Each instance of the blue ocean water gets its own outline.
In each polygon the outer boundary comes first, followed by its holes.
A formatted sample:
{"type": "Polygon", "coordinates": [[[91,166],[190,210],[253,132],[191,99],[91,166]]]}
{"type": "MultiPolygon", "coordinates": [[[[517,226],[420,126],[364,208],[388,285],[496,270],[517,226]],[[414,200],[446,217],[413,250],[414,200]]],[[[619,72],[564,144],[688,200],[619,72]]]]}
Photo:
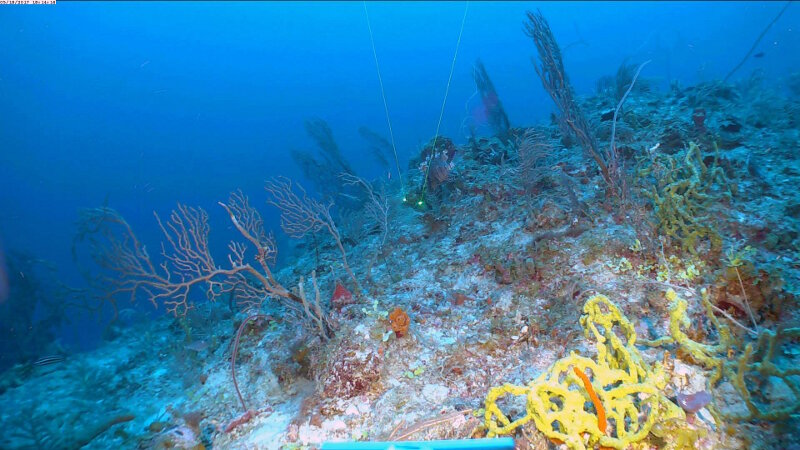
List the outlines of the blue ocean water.
{"type": "MultiPolygon", "coordinates": [[[[332,310],[338,279],[354,294],[358,307],[334,320],[354,328],[385,319],[395,306],[422,318],[427,308],[393,298],[416,266],[439,276],[435,267],[458,266],[505,238],[513,253],[512,237],[455,227],[456,222],[469,221],[525,234],[506,220],[530,223],[510,201],[527,204],[524,214],[547,216],[541,195],[567,198],[542,186],[533,194],[496,194],[489,185],[505,182],[518,164],[516,139],[497,160],[474,158],[486,167],[459,163],[497,135],[472,73],[478,60],[482,61],[517,139],[530,127],[545,126],[559,148],[575,150],[548,167],[562,167],[579,184],[577,196],[590,213],[569,215],[590,229],[615,234],[613,213],[625,210],[642,212],[655,223],[660,204],[636,209],[601,193],[604,179],[588,157],[581,163],[579,142],[559,140],[559,110],[534,69],[542,61],[531,37],[525,34],[526,11],[541,10],[558,42],[571,89],[596,132],[620,100],[599,100],[598,79],[616,74],[623,63],[638,69],[646,91],[632,90],[626,108],[652,108],[635,120],[621,116],[627,153],[621,169],[635,191],[639,157],[658,144],[664,155],[688,155],[689,141],[702,143],[706,165],[717,143],[730,155],[721,167],[729,180],[740,176],[726,223],[762,221],[743,231],[719,224],[720,248],[705,234],[708,257],[705,282],[675,281],[686,288],[719,286],[726,270],[721,257],[734,248],[753,248],[753,272],[743,277],[752,283],[783,276],[770,292],[782,300],[780,313],[761,305],[778,301],[761,292],[759,303],[754,331],[789,325],[796,317],[797,201],[778,186],[797,181],[800,60],[800,8],[780,2],[60,2],[55,5],[0,5],[0,264],[1,369],[34,367],[8,384],[18,391],[40,379],[36,360],[57,354],[65,365],[85,352],[126,347],[124,330],[109,337],[112,310],[93,311],[84,302],[110,293],[92,282],[102,271],[80,234],[81,209],[109,207],[126,219],[159,274],[163,236],[153,212],[166,221],[177,202],[208,211],[209,250],[217,267],[228,267],[229,241],[242,238],[222,206],[231,192],[240,188],[263,217],[264,229],[274,231],[278,255],[272,269],[289,289],[318,270],[324,311],[332,310]],[[389,244],[375,244],[380,227],[355,215],[369,210],[370,198],[345,190],[331,197],[293,160],[291,151],[322,155],[306,124],[314,118],[325,120],[351,172],[386,192],[389,244]],[[263,183],[281,175],[305,186],[311,198],[334,201],[333,217],[358,284],[347,275],[337,253],[323,225],[311,225],[326,245],[282,231],[281,210],[268,205],[263,183]],[[388,165],[377,164],[359,129],[364,126],[390,142],[387,111],[396,152],[386,153],[388,165]],[[428,184],[437,151],[436,136],[450,139],[458,155],[441,166],[442,184],[428,184]],[[415,210],[407,195],[421,185],[422,195],[443,196],[415,210]],[[483,213],[468,196],[491,198],[499,213],[483,213]],[[684,104],[699,92],[721,100],[684,104]],[[753,192],[752,182],[760,178],[775,189],[753,192]],[[680,144],[666,150],[673,129],[680,129],[680,144]],[[777,222],[790,229],[780,236],[766,236],[777,222]],[[454,243],[474,243],[468,250],[443,250],[454,243]],[[407,230],[427,226],[418,240],[407,230]],[[737,94],[719,94],[720,86],[731,86],[737,94]],[[437,240],[443,253],[427,246],[437,240]]],[[[311,445],[369,429],[373,438],[397,423],[368,426],[345,420],[343,430],[310,426],[323,438],[295,437],[287,427],[264,442],[246,441],[256,446],[311,445]]],[[[137,417],[125,433],[101,435],[88,446],[133,448],[157,434],[150,423],[178,424],[162,413],[137,417]]],[[[144,316],[135,323],[168,323],[185,330],[159,299],[151,303],[152,290],[121,296],[116,308],[144,316]]],[[[223,378],[229,354],[226,347],[244,314],[242,306],[219,320],[218,349],[194,366],[216,363],[223,378]]],[[[205,447],[240,448],[221,428],[210,432],[209,420],[228,423],[237,407],[233,400],[229,410],[206,410],[200,431],[205,447]]],[[[311,380],[331,367],[336,348],[313,347],[312,370],[291,376],[311,380]]],[[[652,251],[654,262],[695,258],[698,252],[664,241],[652,251]]],[[[226,307],[238,295],[197,286],[187,302],[209,308],[206,296],[226,307]]],[[[714,305],[739,311],[735,318],[750,325],[749,305],[740,307],[738,280],[734,292],[714,305]]],[[[463,280],[439,287],[472,298],[487,289],[463,280]]],[[[435,305],[438,297],[417,280],[402,288],[435,305]]],[[[3,441],[8,448],[59,448],[51,442],[3,441]]],[[[557,290],[538,278],[530,282],[555,299],[557,290]]],[[[583,281],[583,291],[607,292],[600,281],[583,281]]],[[[384,370],[402,374],[429,363],[427,355],[417,365],[384,370]]],[[[778,388],[798,396],[796,376],[778,388]]],[[[376,413],[375,396],[359,414],[376,413]]],[[[620,256],[608,250],[611,265],[620,268],[620,256]]],[[[275,340],[295,354],[294,342],[275,340]]],[[[740,429],[741,443],[756,438],[740,429]]],[[[171,280],[192,278],[173,270],[171,280]]],[[[534,218],[539,230],[546,230],[546,221],[534,218]]],[[[331,174],[339,169],[329,163],[322,171],[331,174]]],[[[170,351],[151,348],[151,357],[170,351]]],[[[475,398],[462,399],[477,411],[475,398]]],[[[644,206],[649,197],[632,194],[644,206]]],[[[153,324],[153,336],[167,331],[153,324]]]]}

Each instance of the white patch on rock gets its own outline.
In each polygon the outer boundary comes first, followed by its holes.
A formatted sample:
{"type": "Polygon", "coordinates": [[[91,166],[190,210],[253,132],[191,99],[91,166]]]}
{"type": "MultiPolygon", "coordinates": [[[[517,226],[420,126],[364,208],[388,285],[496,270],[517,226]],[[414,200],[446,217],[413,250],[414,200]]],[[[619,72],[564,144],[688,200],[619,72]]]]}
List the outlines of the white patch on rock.
{"type": "Polygon", "coordinates": [[[431,403],[436,404],[441,404],[448,398],[449,394],[449,389],[445,386],[433,384],[429,384],[424,386],[422,392],[422,396],[431,403]]]}
{"type": "Polygon", "coordinates": [[[327,432],[332,432],[339,431],[347,429],[347,425],[343,420],[339,419],[330,419],[332,420],[327,420],[322,423],[322,429],[327,432]]]}

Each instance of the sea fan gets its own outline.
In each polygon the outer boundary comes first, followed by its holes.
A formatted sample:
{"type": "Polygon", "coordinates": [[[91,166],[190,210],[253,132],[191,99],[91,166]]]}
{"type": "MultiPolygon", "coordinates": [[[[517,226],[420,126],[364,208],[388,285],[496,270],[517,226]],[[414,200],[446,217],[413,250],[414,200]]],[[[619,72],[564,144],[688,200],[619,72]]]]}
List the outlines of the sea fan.
{"type": "Polygon", "coordinates": [[[553,150],[551,143],[541,131],[533,129],[529,129],[525,134],[518,145],[519,159],[519,168],[520,180],[526,188],[532,187],[541,181],[544,176],[550,171],[550,167],[546,163],[547,156],[551,154],[553,150]]]}

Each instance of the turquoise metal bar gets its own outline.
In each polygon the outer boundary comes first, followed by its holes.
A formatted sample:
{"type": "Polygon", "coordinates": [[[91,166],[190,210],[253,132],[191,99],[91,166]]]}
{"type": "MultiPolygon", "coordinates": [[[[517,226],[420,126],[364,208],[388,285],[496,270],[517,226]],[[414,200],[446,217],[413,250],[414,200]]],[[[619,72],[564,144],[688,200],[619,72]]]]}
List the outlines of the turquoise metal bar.
{"type": "Polygon", "coordinates": [[[483,439],[447,440],[427,441],[407,441],[385,442],[352,442],[330,443],[323,443],[320,450],[513,450],[514,446],[514,439],[506,436],[505,438],[483,439]]]}

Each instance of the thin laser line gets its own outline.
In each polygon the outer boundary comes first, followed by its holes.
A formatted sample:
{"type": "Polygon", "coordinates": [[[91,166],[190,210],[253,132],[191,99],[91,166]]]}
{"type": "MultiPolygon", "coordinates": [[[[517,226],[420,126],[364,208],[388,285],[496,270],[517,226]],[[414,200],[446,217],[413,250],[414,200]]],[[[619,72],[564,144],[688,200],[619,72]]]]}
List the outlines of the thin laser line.
{"type": "Polygon", "coordinates": [[[428,160],[425,177],[423,185],[422,200],[424,200],[424,196],[426,191],[428,178],[432,160],[433,154],[436,148],[435,146],[437,141],[450,86],[460,44],[467,15],[469,2],[465,1],[465,7],[460,30],[454,55],[451,65],[451,67],[444,98],[440,113],[432,148],[428,160]]]}
{"type": "Polygon", "coordinates": [[[773,25],[777,22],[791,4],[793,2],[791,0],[786,2],[784,6],[780,11],[766,27],[761,33],[743,59],[727,74],[723,80],[723,83],[727,82],[728,79],[745,63],[756,48],[762,39],[773,25]]]}
{"type": "Polygon", "coordinates": [[[388,126],[398,175],[401,185],[402,194],[405,195],[405,189],[403,179],[400,170],[395,141],[393,133],[393,128],[391,122],[383,83],[374,41],[373,33],[367,8],[366,0],[363,3],[366,19],[369,31],[373,54],[380,86],[385,112],[387,122],[388,126]]]}

